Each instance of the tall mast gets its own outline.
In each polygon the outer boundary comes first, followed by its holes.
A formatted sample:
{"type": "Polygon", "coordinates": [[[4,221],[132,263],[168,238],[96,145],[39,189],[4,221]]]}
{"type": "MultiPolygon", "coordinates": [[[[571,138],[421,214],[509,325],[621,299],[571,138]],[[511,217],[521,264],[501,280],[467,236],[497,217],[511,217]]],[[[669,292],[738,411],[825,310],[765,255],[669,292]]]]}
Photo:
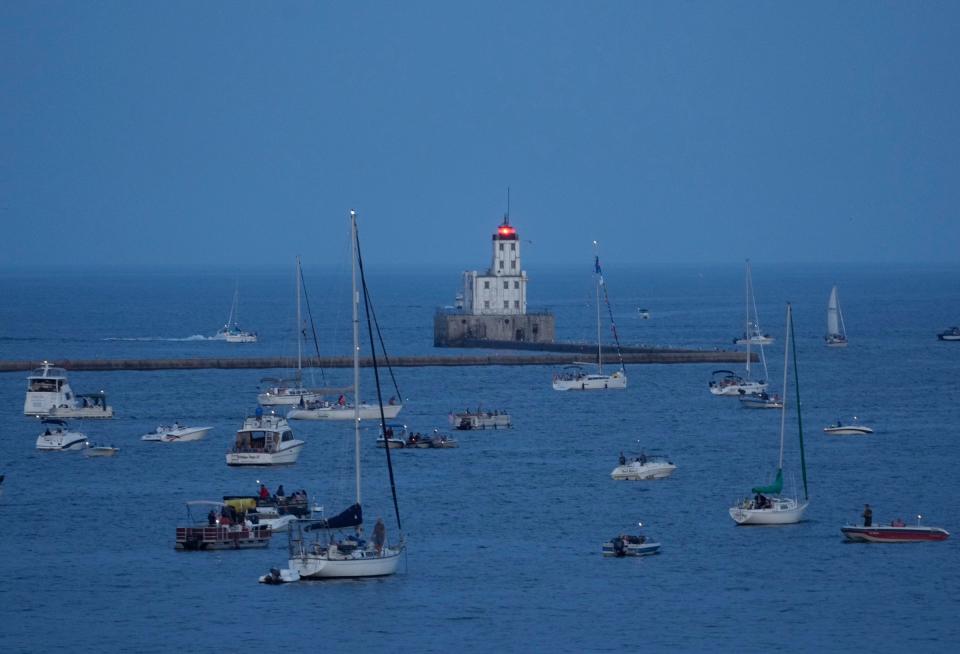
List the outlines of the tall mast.
{"type": "Polygon", "coordinates": [[[746,259],[745,295],[745,314],[744,333],[747,338],[751,337],[750,305],[751,289],[751,272],[749,259],[746,259]]]}
{"type": "Polygon", "coordinates": [[[791,337],[792,335],[789,329],[791,322],[791,315],[792,311],[790,303],[787,304],[786,322],[788,327],[785,341],[784,356],[783,389],[783,393],[781,413],[780,440],[780,445],[778,469],[782,470],[783,464],[785,425],[785,419],[787,408],[787,395],[786,390],[788,366],[789,362],[788,355],[790,351],[791,337]]]}
{"type": "MultiPolygon", "coordinates": [[[[356,270],[357,255],[356,244],[356,217],[355,210],[350,210],[351,228],[352,278],[352,306],[353,340],[354,394],[355,457],[356,504],[361,504],[361,479],[360,456],[360,407],[359,384],[359,324],[358,309],[359,297],[357,289],[356,270]]],[[[384,438],[388,438],[385,432],[384,438]]]]}
{"type": "Polygon", "coordinates": [[[296,292],[297,296],[296,305],[297,310],[296,315],[296,327],[298,356],[297,375],[298,383],[302,377],[302,328],[301,305],[301,267],[300,256],[296,257],[296,292]]]}
{"type": "MultiPolygon", "coordinates": [[[[601,340],[600,317],[600,305],[599,301],[600,293],[600,279],[599,272],[595,267],[596,287],[596,315],[597,319],[596,323],[598,352],[598,374],[602,374],[602,347],[601,340]]],[[[598,242],[594,239],[593,243],[595,247],[595,261],[598,261],[599,253],[599,249],[598,242]]]]}

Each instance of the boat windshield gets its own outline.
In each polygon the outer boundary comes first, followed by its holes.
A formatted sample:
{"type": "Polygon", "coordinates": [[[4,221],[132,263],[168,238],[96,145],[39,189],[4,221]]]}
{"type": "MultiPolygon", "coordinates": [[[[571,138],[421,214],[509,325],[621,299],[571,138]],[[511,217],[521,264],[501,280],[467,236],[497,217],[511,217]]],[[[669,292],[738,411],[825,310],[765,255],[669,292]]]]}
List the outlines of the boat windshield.
{"type": "Polygon", "coordinates": [[[64,382],[64,379],[50,378],[41,378],[30,378],[28,388],[29,392],[59,392],[64,382]]]}

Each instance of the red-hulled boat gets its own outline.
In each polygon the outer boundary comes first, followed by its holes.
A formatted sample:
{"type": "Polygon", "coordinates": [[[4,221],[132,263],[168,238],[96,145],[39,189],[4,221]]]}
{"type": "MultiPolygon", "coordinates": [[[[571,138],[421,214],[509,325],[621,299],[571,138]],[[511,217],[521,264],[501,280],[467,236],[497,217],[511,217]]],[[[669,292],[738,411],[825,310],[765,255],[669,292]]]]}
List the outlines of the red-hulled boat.
{"type": "Polygon", "coordinates": [[[940,541],[946,540],[949,536],[949,532],[941,528],[921,526],[918,519],[918,525],[908,526],[903,524],[877,525],[868,527],[864,526],[846,525],[840,529],[848,541],[859,542],[896,543],[911,542],[940,541]]]}

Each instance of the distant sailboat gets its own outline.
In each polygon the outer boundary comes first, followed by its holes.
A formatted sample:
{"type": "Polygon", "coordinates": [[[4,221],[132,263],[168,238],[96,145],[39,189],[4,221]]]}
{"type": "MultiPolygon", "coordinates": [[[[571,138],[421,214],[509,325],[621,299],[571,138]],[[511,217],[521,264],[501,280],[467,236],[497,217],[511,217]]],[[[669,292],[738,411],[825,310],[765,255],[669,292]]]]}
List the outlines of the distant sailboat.
{"type": "Polygon", "coordinates": [[[223,340],[227,342],[238,343],[248,343],[257,342],[258,338],[257,333],[243,330],[239,327],[238,321],[239,297],[239,283],[237,283],[229,316],[227,321],[223,327],[219,330],[213,338],[215,340],[223,340]]]}
{"type": "Polygon", "coordinates": [[[825,336],[826,345],[830,347],[846,347],[848,343],[842,313],[839,302],[837,286],[835,285],[832,289],[828,302],[827,313],[827,333],[825,336]]]}
{"type": "Polygon", "coordinates": [[[774,342],[774,338],[768,334],[763,334],[760,329],[757,309],[752,281],[752,273],[749,259],[746,260],[745,293],[745,311],[744,332],[742,336],[734,339],[734,344],[739,345],[769,345],[774,342]]]}

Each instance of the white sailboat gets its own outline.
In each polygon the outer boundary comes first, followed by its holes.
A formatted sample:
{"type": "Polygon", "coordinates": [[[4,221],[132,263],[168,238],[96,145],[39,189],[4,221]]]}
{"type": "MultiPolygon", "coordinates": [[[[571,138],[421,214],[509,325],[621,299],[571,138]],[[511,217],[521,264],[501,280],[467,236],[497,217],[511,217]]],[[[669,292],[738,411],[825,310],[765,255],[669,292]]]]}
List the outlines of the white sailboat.
{"type": "Polygon", "coordinates": [[[760,328],[752,281],[752,273],[749,259],[746,260],[745,303],[745,310],[744,333],[739,337],[734,339],[734,344],[739,345],[769,345],[774,342],[774,338],[768,334],[763,334],[760,328]]]}
{"type": "Polygon", "coordinates": [[[301,303],[302,289],[301,284],[302,274],[300,257],[296,257],[296,323],[297,345],[297,368],[295,377],[291,380],[282,380],[271,378],[261,380],[275,383],[263,393],[258,394],[258,403],[262,406],[293,405],[317,401],[321,398],[320,394],[313,390],[304,388],[302,382],[302,362],[303,328],[301,309],[301,303]]]}
{"type": "Polygon", "coordinates": [[[827,311],[827,332],[824,338],[827,346],[832,347],[846,347],[848,343],[838,296],[837,286],[834,284],[829,297],[827,311]]]}
{"type": "Polygon", "coordinates": [[[729,509],[730,516],[739,525],[769,525],[792,524],[801,521],[808,504],[808,498],[798,380],[796,361],[795,338],[793,332],[792,309],[788,302],[787,309],[783,388],[785,392],[781,412],[780,439],[778,469],[774,482],[768,486],[754,487],[751,491],[755,498],[742,500],[729,509]],[[797,418],[800,448],[801,466],[803,474],[804,500],[783,495],[783,470],[786,406],[787,373],[789,364],[789,356],[792,351],[794,366],[794,378],[797,402],[797,418]]]}
{"type": "Polygon", "coordinates": [[[625,389],[627,385],[627,380],[620,351],[619,341],[599,261],[598,248],[598,243],[594,241],[595,251],[596,301],[597,350],[598,354],[596,373],[588,372],[581,364],[566,365],[562,371],[554,375],[552,386],[556,391],[586,390],[625,389]],[[614,337],[620,362],[620,369],[610,374],[603,374],[603,364],[601,335],[600,300],[601,289],[602,289],[609,313],[614,337]]]}
{"type": "Polygon", "coordinates": [[[219,329],[213,338],[215,340],[222,340],[233,343],[248,343],[257,342],[258,338],[257,333],[243,330],[238,326],[238,311],[239,285],[237,282],[229,316],[227,321],[223,327],[219,329]]]}
{"type": "MultiPolygon", "coordinates": [[[[265,584],[305,579],[356,578],[387,576],[395,573],[405,546],[402,536],[397,544],[389,545],[385,538],[377,544],[378,534],[383,535],[383,524],[379,521],[374,529],[373,542],[363,540],[362,529],[363,519],[362,515],[360,439],[359,310],[359,294],[357,288],[357,266],[360,254],[355,212],[351,211],[353,312],[354,428],[355,503],[337,516],[301,528],[298,523],[295,537],[291,532],[289,568],[260,578],[265,584]],[[324,538],[309,543],[304,537],[303,531],[322,531],[324,538]],[[332,538],[332,530],[353,529],[353,533],[338,542],[332,538]]],[[[384,448],[391,473],[391,487],[393,487],[390,448],[384,448]]],[[[371,352],[374,362],[374,371],[377,376],[375,353],[371,352]]],[[[385,417],[381,414],[381,426],[386,427],[385,417]]],[[[396,510],[396,495],[394,489],[394,505],[396,510]]],[[[366,287],[364,283],[364,296],[366,301],[366,287]]],[[[399,527],[399,513],[397,509],[397,521],[399,527]]]]}

